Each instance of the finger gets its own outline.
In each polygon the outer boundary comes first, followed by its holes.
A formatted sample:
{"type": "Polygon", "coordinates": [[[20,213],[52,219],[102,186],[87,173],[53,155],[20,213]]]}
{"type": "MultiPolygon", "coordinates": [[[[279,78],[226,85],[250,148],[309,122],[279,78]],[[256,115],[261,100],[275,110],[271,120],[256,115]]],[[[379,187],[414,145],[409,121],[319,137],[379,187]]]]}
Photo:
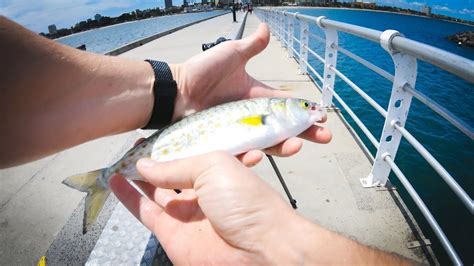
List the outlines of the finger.
{"type": "Polygon", "coordinates": [[[263,154],[261,151],[257,150],[251,150],[251,151],[238,155],[237,157],[244,165],[248,167],[252,167],[259,163],[262,159],[263,158],[263,154]]]}
{"type": "Polygon", "coordinates": [[[269,97],[291,98],[291,93],[287,91],[278,90],[271,87],[265,84],[250,77],[252,79],[251,88],[248,93],[247,98],[269,97]]]}
{"type": "Polygon", "coordinates": [[[239,52],[243,55],[246,60],[248,60],[259,53],[265,49],[268,44],[270,39],[268,26],[264,23],[261,23],[256,31],[251,35],[239,41],[239,44],[238,48],[239,52]]]}
{"type": "Polygon", "coordinates": [[[330,130],[326,128],[315,125],[313,125],[305,131],[298,136],[309,141],[310,141],[318,143],[325,144],[331,141],[332,137],[332,134],[330,130]]]}
{"type": "Polygon", "coordinates": [[[157,218],[162,212],[162,208],[161,208],[150,200],[143,197],[122,177],[118,175],[113,175],[109,182],[109,186],[116,196],[129,211],[138,219],[149,229],[152,230],[157,218]]]}
{"type": "Polygon", "coordinates": [[[295,137],[286,140],[283,142],[275,146],[265,149],[264,152],[269,155],[273,155],[277,156],[284,157],[290,156],[297,153],[301,149],[302,145],[302,140],[295,137]]]}
{"type": "Polygon", "coordinates": [[[207,154],[166,162],[161,162],[159,163],[148,158],[142,158],[137,163],[137,170],[146,181],[158,187],[170,189],[176,189],[192,188],[195,181],[200,174],[211,167],[226,157],[232,158],[228,153],[222,152],[215,152],[207,154]]]}
{"type": "Polygon", "coordinates": [[[148,197],[151,200],[158,204],[160,207],[165,208],[169,202],[176,199],[178,194],[174,191],[169,189],[164,189],[156,187],[148,183],[140,181],[135,181],[135,183],[148,197]]]}

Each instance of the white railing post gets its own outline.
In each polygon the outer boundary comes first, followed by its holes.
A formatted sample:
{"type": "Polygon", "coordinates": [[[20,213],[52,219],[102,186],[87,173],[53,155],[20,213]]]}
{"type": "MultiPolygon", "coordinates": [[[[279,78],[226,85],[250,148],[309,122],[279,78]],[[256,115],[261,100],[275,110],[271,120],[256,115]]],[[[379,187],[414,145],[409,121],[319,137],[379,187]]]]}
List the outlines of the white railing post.
{"type": "Polygon", "coordinates": [[[274,24],[273,20],[274,12],[270,12],[269,10],[268,15],[268,21],[270,29],[270,32],[274,34],[274,24]]]}
{"type": "Polygon", "coordinates": [[[400,132],[396,129],[394,125],[404,126],[407,118],[412,98],[412,95],[404,89],[405,85],[415,89],[416,76],[417,74],[417,63],[416,58],[408,54],[395,51],[392,47],[391,43],[394,37],[401,36],[399,32],[392,30],[386,30],[381,34],[380,39],[381,45],[392,57],[395,67],[395,72],[391,95],[389,103],[388,110],[374,164],[368,177],[361,179],[362,186],[366,187],[381,186],[385,185],[391,170],[390,165],[384,160],[389,155],[394,162],[400,142],[402,136],[400,132]]]}
{"type": "Polygon", "coordinates": [[[278,41],[280,41],[280,18],[278,13],[276,12],[272,13],[274,14],[274,21],[275,35],[278,41]]]}
{"type": "Polygon", "coordinates": [[[294,31],[294,21],[293,17],[288,16],[287,18],[288,28],[288,33],[287,37],[288,41],[288,45],[287,49],[288,53],[288,57],[291,58],[294,56],[293,51],[294,39],[293,41],[294,31]]]}
{"type": "Polygon", "coordinates": [[[299,62],[300,70],[300,74],[307,74],[307,67],[306,62],[308,62],[308,51],[307,51],[309,35],[309,29],[308,22],[301,20],[300,21],[300,47],[299,51],[300,55],[299,62]]]}
{"type": "Polygon", "coordinates": [[[286,21],[285,12],[287,11],[282,11],[284,12],[280,14],[281,21],[280,19],[280,35],[281,37],[280,42],[282,47],[286,47],[286,36],[285,31],[286,21]]]}
{"type": "Polygon", "coordinates": [[[317,17],[317,25],[324,31],[326,43],[325,44],[325,60],[323,81],[322,92],[322,98],[321,105],[327,107],[332,106],[332,102],[335,79],[336,74],[333,68],[336,68],[337,57],[338,35],[337,30],[330,28],[326,28],[321,24],[321,20],[327,18],[323,16],[317,17]]]}

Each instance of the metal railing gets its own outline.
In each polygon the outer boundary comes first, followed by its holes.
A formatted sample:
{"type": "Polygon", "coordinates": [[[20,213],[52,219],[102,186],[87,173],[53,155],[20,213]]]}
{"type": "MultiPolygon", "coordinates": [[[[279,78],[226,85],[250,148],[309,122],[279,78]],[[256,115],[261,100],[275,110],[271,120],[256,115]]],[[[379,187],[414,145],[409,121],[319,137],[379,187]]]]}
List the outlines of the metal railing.
{"type": "Polygon", "coordinates": [[[360,179],[363,187],[371,187],[385,185],[391,170],[397,176],[427,220],[454,264],[463,264],[450,242],[427,207],[394,161],[402,136],[412,145],[443,179],[472,214],[474,213],[474,203],[467,193],[423,145],[404,127],[413,96],[445,119],[470,138],[474,140],[474,133],[471,127],[459,118],[434,101],[415,89],[415,85],[417,73],[417,59],[424,61],[447,71],[474,84],[474,62],[467,59],[434,47],[405,38],[399,32],[392,30],[380,31],[331,20],[324,17],[316,17],[276,10],[258,8],[256,14],[269,25],[272,32],[288,51],[288,56],[296,58],[300,65],[299,69],[301,74],[307,74],[308,68],[322,84],[321,86],[315,82],[322,94],[322,105],[328,107],[333,105],[332,99],[335,98],[347,112],[377,150],[374,163],[368,177],[360,179]],[[336,68],[337,56],[338,51],[358,62],[393,83],[391,95],[387,111],[382,107],[349,78],[336,68]],[[347,84],[375,109],[385,120],[382,135],[379,141],[374,137],[364,124],[336,92],[334,85],[336,75],[347,84]],[[395,71],[393,75],[353,53],[338,45],[338,31],[351,34],[380,44],[389,53],[395,65],[395,71]],[[326,45],[324,59],[308,46],[309,36],[326,45]],[[324,72],[322,76],[308,63],[308,53],[324,64],[324,72]],[[325,34],[325,39],[309,32],[309,24],[317,25],[325,34]],[[299,22],[300,33],[299,38],[294,37],[295,21],[299,22]],[[294,41],[299,45],[299,52],[294,49],[294,41]]]}

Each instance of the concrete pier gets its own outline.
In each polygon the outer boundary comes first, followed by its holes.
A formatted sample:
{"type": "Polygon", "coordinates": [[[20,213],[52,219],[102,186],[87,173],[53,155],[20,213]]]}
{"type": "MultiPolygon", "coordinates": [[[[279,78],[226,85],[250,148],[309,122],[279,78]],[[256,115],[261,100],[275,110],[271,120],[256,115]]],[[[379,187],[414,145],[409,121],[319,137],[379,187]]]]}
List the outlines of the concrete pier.
{"type": "MultiPolygon", "coordinates": [[[[408,249],[408,242],[417,240],[412,230],[416,225],[410,227],[405,217],[411,217],[401,207],[396,191],[371,188],[363,189],[358,179],[367,176],[371,168],[371,162],[339,113],[330,111],[326,125],[333,133],[333,141],[329,144],[323,145],[306,142],[301,152],[290,158],[275,158],[291,192],[298,203],[298,212],[312,221],[371,246],[401,255],[422,263],[430,262],[421,248],[408,249]]],[[[32,163],[0,171],[0,263],[7,265],[36,263],[46,252],[58,233],[85,195],[60,184],[65,177],[103,167],[120,158],[125,151],[132,146],[135,140],[150,132],[134,131],[124,134],[95,140],[32,163]]],[[[157,59],[171,63],[180,63],[192,56],[201,52],[201,44],[214,41],[219,37],[228,35],[232,30],[232,14],[227,14],[177,31],[120,55],[135,60],[157,59]]],[[[272,36],[269,47],[249,62],[247,70],[250,74],[274,88],[291,91],[294,96],[318,101],[321,95],[307,75],[298,75],[298,64],[294,59],[288,58],[286,52],[272,36]]],[[[257,173],[286,197],[268,161],[264,161],[254,168],[257,173]]],[[[260,22],[255,15],[248,15],[244,37],[254,32],[260,22]]]]}

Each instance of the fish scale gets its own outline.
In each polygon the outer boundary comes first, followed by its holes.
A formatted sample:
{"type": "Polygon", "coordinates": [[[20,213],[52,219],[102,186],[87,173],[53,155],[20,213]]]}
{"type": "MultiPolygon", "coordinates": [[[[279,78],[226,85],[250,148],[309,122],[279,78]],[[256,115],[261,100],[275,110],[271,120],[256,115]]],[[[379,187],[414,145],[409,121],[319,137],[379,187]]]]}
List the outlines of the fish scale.
{"type": "Polygon", "coordinates": [[[288,138],[298,135],[324,116],[324,111],[317,104],[303,99],[283,98],[256,98],[223,104],[192,114],[169,126],[158,131],[131,149],[118,161],[110,167],[70,177],[62,182],[71,187],[87,193],[85,204],[83,233],[87,231],[97,217],[110,192],[108,182],[111,176],[117,173],[130,180],[143,180],[135,166],[137,161],[141,158],[147,157],[160,162],[184,158],[219,150],[223,150],[235,155],[243,153],[253,149],[263,149],[277,144],[288,138]]]}

